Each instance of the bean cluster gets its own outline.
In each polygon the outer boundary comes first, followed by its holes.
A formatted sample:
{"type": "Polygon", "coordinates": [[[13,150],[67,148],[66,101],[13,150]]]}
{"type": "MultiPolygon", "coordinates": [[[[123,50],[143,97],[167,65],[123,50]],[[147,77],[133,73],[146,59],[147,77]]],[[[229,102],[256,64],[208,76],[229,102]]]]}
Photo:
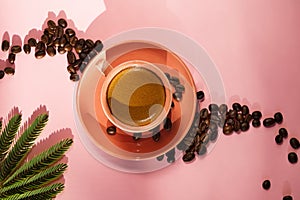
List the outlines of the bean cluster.
{"type": "MultiPolygon", "coordinates": [[[[103,46],[102,42],[99,40],[94,41],[90,39],[77,38],[75,31],[71,28],[67,28],[68,24],[65,19],[61,18],[56,23],[52,20],[47,20],[47,26],[44,30],[39,40],[32,38],[28,39],[23,46],[23,50],[25,54],[30,54],[33,47],[34,49],[34,54],[35,58],[40,59],[46,56],[47,54],[51,57],[55,56],[58,52],[59,54],[63,54],[67,53],[67,59],[68,63],[67,70],[70,74],[70,80],[75,81],[79,80],[78,70],[88,56],[89,59],[95,55],[102,50],[103,46]]],[[[1,48],[3,52],[10,50],[8,57],[8,61],[10,64],[14,64],[16,59],[16,55],[22,51],[22,47],[19,45],[14,45],[10,47],[10,44],[8,40],[3,40],[2,43],[1,48]]],[[[6,73],[12,75],[16,72],[13,67],[6,67],[4,70],[0,70],[0,79],[2,79],[6,73]]]]}

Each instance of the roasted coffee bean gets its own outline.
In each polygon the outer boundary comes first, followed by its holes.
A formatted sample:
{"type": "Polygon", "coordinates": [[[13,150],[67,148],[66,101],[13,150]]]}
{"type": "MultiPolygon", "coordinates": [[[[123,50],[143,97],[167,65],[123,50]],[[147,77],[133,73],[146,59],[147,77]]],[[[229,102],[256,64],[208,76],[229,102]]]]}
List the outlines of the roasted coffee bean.
{"type": "Polygon", "coordinates": [[[190,162],[195,159],[195,156],[194,152],[187,152],[189,153],[184,154],[182,158],[183,161],[186,162],[190,162]]]}
{"type": "Polygon", "coordinates": [[[242,114],[240,113],[238,113],[236,117],[237,120],[241,123],[245,122],[244,121],[244,118],[242,114]]]}
{"type": "Polygon", "coordinates": [[[11,47],[11,52],[15,54],[20,53],[22,50],[21,46],[17,45],[15,45],[11,47]]]}
{"type": "Polygon", "coordinates": [[[203,91],[198,91],[196,94],[198,100],[200,101],[204,101],[205,95],[203,91]]]}
{"type": "Polygon", "coordinates": [[[201,144],[202,142],[204,145],[208,144],[209,140],[209,135],[207,133],[203,133],[200,137],[201,144]]]}
{"type": "Polygon", "coordinates": [[[202,155],[206,154],[207,150],[206,146],[203,144],[201,145],[200,146],[200,147],[198,151],[196,151],[198,155],[202,155]]]}
{"type": "Polygon", "coordinates": [[[164,124],[164,129],[168,131],[170,131],[172,127],[172,122],[170,118],[168,117],[167,117],[164,124]]]}
{"type": "Polygon", "coordinates": [[[164,157],[164,153],[163,155],[161,155],[155,158],[159,161],[162,161],[164,157]]]}
{"type": "Polygon", "coordinates": [[[79,70],[80,67],[82,63],[82,60],[81,59],[77,59],[73,64],[74,67],[76,71],[79,70]]]}
{"type": "Polygon", "coordinates": [[[56,38],[53,42],[53,46],[58,47],[60,46],[60,38],[56,38]]]}
{"type": "Polygon", "coordinates": [[[72,51],[73,48],[70,43],[66,43],[64,47],[65,51],[70,52],[68,51],[72,51]]]}
{"type": "Polygon", "coordinates": [[[253,119],[260,120],[262,116],[262,113],[259,111],[256,111],[252,112],[252,115],[253,119]]]}
{"type": "Polygon", "coordinates": [[[43,58],[46,54],[46,52],[41,50],[39,50],[35,52],[35,56],[38,60],[39,59],[43,58]]]}
{"type": "Polygon", "coordinates": [[[28,38],[28,43],[30,47],[36,47],[37,43],[36,39],[32,38],[30,38],[29,40],[28,38]]]}
{"type": "Polygon", "coordinates": [[[236,102],[232,104],[232,109],[237,111],[241,111],[242,107],[239,103],[236,102]]]}
{"type": "Polygon", "coordinates": [[[217,139],[218,135],[218,130],[212,130],[209,135],[210,142],[211,141],[215,141],[217,139]]]}
{"type": "Polygon", "coordinates": [[[283,120],[283,117],[281,113],[279,112],[278,112],[274,114],[274,118],[276,122],[276,123],[281,124],[283,120]]]}
{"type": "Polygon", "coordinates": [[[241,123],[239,121],[235,120],[233,128],[235,132],[238,132],[241,128],[241,123]]]}
{"type": "Polygon", "coordinates": [[[81,53],[83,48],[85,44],[85,40],[84,39],[80,39],[76,42],[75,47],[75,49],[78,54],[81,53]]]}
{"type": "Polygon", "coordinates": [[[280,135],[276,135],[275,140],[275,142],[279,145],[283,143],[283,137],[280,135]]]}
{"type": "Polygon", "coordinates": [[[74,48],[76,44],[76,43],[78,40],[79,39],[75,36],[71,37],[70,36],[69,42],[74,48]]]}
{"type": "Polygon", "coordinates": [[[59,46],[57,50],[59,54],[63,54],[67,52],[66,51],[64,47],[59,46]]]}
{"type": "Polygon", "coordinates": [[[160,140],[160,136],[161,136],[160,132],[157,133],[152,136],[153,141],[158,142],[160,140]]]}
{"type": "Polygon", "coordinates": [[[294,152],[290,152],[288,155],[288,159],[291,164],[294,164],[298,162],[298,157],[296,153],[294,152]]]}
{"type": "Polygon", "coordinates": [[[76,73],[76,69],[74,68],[73,64],[70,64],[67,68],[67,70],[70,74],[75,73],[76,73]]]}
{"type": "Polygon", "coordinates": [[[268,190],[270,189],[271,185],[271,184],[270,180],[264,180],[262,184],[263,189],[268,190]]]}
{"type": "Polygon", "coordinates": [[[41,41],[39,41],[36,46],[36,51],[45,51],[46,49],[45,43],[41,41]]]}
{"type": "Polygon", "coordinates": [[[199,129],[200,133],[205,133],[208,129],[209,128],[207,124],[203,122],[199,125],[199,129]]]}
{"type": "Polygon", "coordinates": [[[29,44],[24,44],[23,47],[23,49],[26,54],[30,54],[31,50],[31,48],[29,44]]]}
{"type": "Polygon", "coordinates": [[[65,36],[64,36],[62,37],[61,37],[59,41],[59,45],[60,47],[64,47],[67,42],[67,40],[65,36]]]}
{"type": "Polygon", "coordinates": [[[290,144],[292,148],[297,149],[299,149],[300,145],[299,140],[296,138],[291,138],[290,140],[290,144]]]}
{"type": "Polygon", "coordinates": [[[285,195],[287,196],[284,196],[282,200],[293,200],[293,197],[289,195],[285,195]]]}
{"type": "Polygon", "coordinates": [[[61,26],[57,26],[56,29],[55,33],[54,34],[55,38],[59,38],[63,37],[64,31],[62,27],[61,26]]]}
{"type": "Polygon", "coordinates": [[[219,107],[219,113],[222,114],[226,114],[228,109],[228,106],[225,104],[221,104],[219,107]]]}
{"type": "Polygon", "coordinates": [[[233,118],[233,119],[237,117],[237,111],[235,110],[229,110],[228,115],[229,118],[233,118]]]}
{"type": "Polygon", "coordinates": [[[69,36],[70,37],[74,36],[75,35],[75,31],[73,29],[69,28],[68,27],[65,31],[65,34],[69,36]]]}
{"type": "Polygon", "coordinates": [[[99,52],[103,49],[103,43],[99,40],[98,39],[95,43],[95,47],[94,45],[96,51],[99,52]]]}
{"type": "Polygon", "coordinates": [[[252,119],[252,118],[251,114],[246,114],[244,117],[244,121],[248,123],[250,123],[252,119]]]}
{"type": "Polygon", "coordinates": [[[76,82],[74,81],[78,81],[80,77],[79,76],[79,75],[75,73],[71,73],[73,74],[70,74],[70,80],[76,82]]]}
{"type": "Polygon", "coordinates": [[[249,114],[249,110],[248,106],[244,105],[243,105],[241,109],[242,110],[242,114],[245,115],[249,114]]]}
{"type": "Polygon", "coordinates": [[[106,130],[107,134],[111,135],[115,135],[116,133],[116,127],[114,126],[109,126],[106,130]]]}
{"type": "Polygon", "coordinates": [[[54,30],[52,30],[50,34],[49,29],[50,28],[45,28],[43,32],[44,35],[48,35],[48,36],[54,33],[54,30]]]}
{"type": "Polygon", "coordinates": [[[58,21],[58,25],[63,28],[66,28],[67,26],[68,25],[66,20],[62,18],[61,17],[58,21]]]}
{"type": "Polygon", "coordinates": [[[142,134],[140,133],[134,133],[133,136],[133,140],[137,141],[138,140],[141,138],[142,134]]]}
{"type": "Polygon", "coordinates": [[[246,131],[249,129],[249,123],[248,122],[245,122],[241,123],[241,128],[240,126],[241,131],[245,132],[246,131]]]}
{"type": "Polygon", "coordinates": [[[10,75],[14,75],[15,71],[15,69],[11,67],[6,67],[4,70],[5,74],[10,75]]]}
{"type": "Polygon", "coordinates": [[[83,53],[89,54],[90,53],[92,49],[88,48],[86,44],[85,45],[82,50],[83,53]]]}
{"type": "Polygon", "coordinates": [[[15,60],[16,57],[14,53],[9,53],[8,58],[8,60],[10,64],[14,64],[15,60]]]}
{"type": "Polygon", "coordinates": [[[227,125],[233,126],[235,123],[235,121],[231,118],[230,118],[226,120],[225,123],[227,125]]]}
{"type": "Polygon", "coordinates": [[[204,108],[200,110],[200,119],[207,119],[209,115],[209,113],[207,109],[208,108],[204,108]]]}
{"type": "Polygon", "coordinates": [[[5,74],[3,70],[0,70],[0,79],[4,79],[3,78],[5,74]]]}
{"type": "Polygon", "coordinates": [[[95,44],[94,43],[91,39],[87,39],[85,42],[87,46],[89,49],[93,49],[95,44]]]}
{"type": "Polygon", "coordinates": [[[41,36],[41,41],[45,43],[46,44],[47,44],[49,40],[49,36],[48,36],[44,34],[41,36]]]}
{"type": "Polygon", "coordinates": [[[52,57],[56,55],[56,49],[52,46],[47,46],[47,49],[46,50],[48,55],[52,57]]]}
{"type": "Polygon", "coordinates": [[[209,104],[208,108],[210,112],[218,112],[219,110],[219,108],[217,104],[212,104],[214,103],[210,104],[209,104]]]}
{"type": "Polygon", "coordinates": [[[83,60],[86,58],[87,54],[82,52],[79,54],[79,58],[83,60]]]}
{"type": "Polygon", "coordinates": [[[182,93],[178,92],[174,92],[176,93],[173,93],[173,97],[176,101],[180,102],[182,99],[182,93]]]}
{"type": "Polygon", "coordinates": [[[73,64],[76,60],[76,57],[74,53],[70,51],[67,53],[67,59],[69,64],[73,64]]]}
{"type": "Polygon", "coordinates": [[[255,127],[260,127],[261,125],[261,124],[260,120],[256,119],[255,118],[252,122],[252,126],[255,127]]]}
{"type": "Polygon", "coordinates": [[[175,86],[175,91],[178,92],[183,93],[185,91],[185,87],[181,84],[179,84],[175,86]]]}
{"type": "Polygon", "coordinates": [[[56,23],[52,20],[48,20],[47,23],[48,28],[51,29],[55,29],[56,27],[56,23]]]}
{"type": "Polygon", "coordinates": [[[8,40],[4,40],[3,39],[2,44],[1,48],[3,52],[4,51],[5,52],[6,50],[7,52],[10,46],[9,41],[8,40]]]}
{"type": "Polygon", "coordinates": [[[288,136],[288,131],[284,128],[280,128],[279,131],[279,136],[280,134],[283,138],[287,138],[288,136]]]}
{"type": "Polygon", "coordinates": [[[263,120],[263,125],[266,127],[273,127],[275,125],[275,121],[274,118],[267,118],[263,120]]]}
{"type": "Polygon", "coordinates": [[[226,125],[223,127],[223,132],[225,135],[229,135],[233,133],[233,129],[232,126],[226,125]]]}

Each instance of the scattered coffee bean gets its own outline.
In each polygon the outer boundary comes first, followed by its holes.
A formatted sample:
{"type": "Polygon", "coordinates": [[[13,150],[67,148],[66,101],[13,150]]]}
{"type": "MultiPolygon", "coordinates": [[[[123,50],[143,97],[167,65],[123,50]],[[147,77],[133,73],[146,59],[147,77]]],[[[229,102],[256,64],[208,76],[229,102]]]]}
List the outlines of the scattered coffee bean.
{"type": "Polygon", "coordinates": [[[283,120],[283,116],[282,113],[278,112],[274,114],[274,118],[276,122],[276,123],[281,124],[283,120]]]}
{"type": "Polygon", "coordinates": [[[58,47],[60,46],[60,38],[56,38],[53,42],[53,46],[58,47]]]}
{"type": "Polygon", "coordinates": [[[228,108],[226,104],[222,104],[219,106],[219,110],[220,114],[224,114],[227,113],[228,108]]]}
{"type": "Polygon", "coordinates": [[[8,60],[10,64],[14,64],[16,57],[14,53],[9,53],[8,58],[8,60]]]}
{"type": "Polygon", "coordinates": [[[85,44],[85,40],[84,39],[80,39],[76,42],[75,46],[75,50],[78,54],[81,53],[83,48],[85,44]]]}
{"type": "Polygon", "coordinates": [[[283,137],[280,135],[276,135],[275,140],[275,142],[279,145],[283,143],[283,137]]]}
{"type": "Polygon", "coordinates": [[[279,136],[280,134],[283,138],[287,138],[288,136],[288,131],[284,128],[280,128],[279,131],[279,136]]]}
{"type": "Polygon", "coordinates": [[[67,40],[65,36],[64,36],[60,38],[59,43],[59,47],[64,47],[67,42],[67,40]]]}
{"type": "Polygon", "coordinates": [[[70,43],[66,43],[64,47],[65,51],[67,52],[72,51],[73,48],[71,44],[70,43]]]}
{"type": "Polygon", "coordinates": [[[192,162],[190,161],[194,160],[195,156],[194,152],[186,152],[188,153],[184,154],[182,158],[184,162],[192,162]]]}
{"type": "Polygon", "coordinates": [[[70,74],[70,80],[74,81],[74,82],[79,80],[79,75],[75,73],[71,73],[73,74],[70,74]]]}
{"type": "Polygon", "coordinates": [[[244,117],[244,121],[248,123],[250,123],[252,119],[252,118],[251,114],[246,114],[244,117]]]}
{"type": "Polygon", "coordinates": [[[67,53],[67,60],[69,64],[73,64],[76,60],[76,57],[74,53],[70,51],[67,53]]]}
{"type": "Polygon", "coordinates": [[[1,48],[3,52],[4,51],[5,52],[6,50],[7,52],[10,46],[9,41],[8,40],[4,40],[3,39],[2,44],[1,48]]]}
{"type": "Polygon", "coordinates": [[[234,129],[235,132],[239,132],[237,131],[241,130],[241,123],[239,121],[235,120],[233,129],[234,129]]]}
{"type": "Polygon", "coordinates": [[[182,100],[182,93],[178,92],[174,92],[176,93],[173,93],[173,97],[177,102],[178,100],[178,102],[182,100]]]}
{"type": "Polygon", "coordinates": [[[61,26],[57,26],[56,29],[55,33],[54,34],[55,38],[62,38],[64,33],[64,31],[62,27],[61,26]]]}
{"type": "Polygon", "coordinates": [[[236,119],[241,123],[245,122],[244,121],[244,117],[241,113],[237,113],[236,119]]]}
{"type": "Polygon", "coordinates": [[[49,42],[49,36],[44,34],[41,36],[41,41],[46,44],[49,42]]]}
{"type": "Polygon", "coordinates": [[[161,155],[155,158],[159,161],[162,161],[164,157],[164,153],[163,155],[161,155]]]}
{"type": "Polygon", "coordinates": [[[79,58],[83,60],[86,58],[87,54],[82,52],[79,54],[79,58]]]}
{"type": "Polygon", "coordinates": [[[170,118],[168,117],[167,117],[164,124],[164,129],[168,131],[170,131],[172,127],[172,122],[170,118]]]}
{"type": "Polygon", "coordinates": [[[56,23],[52,20],[48,20],[47,23],[48,28],[51,29],[55,29],[56,27],[56,23]]]}
{"type": "MultiPolygon", "coordinates": [[[[252,126],[255,127],[260,127],[261,125],[261,123],[259,119],[254,119],[252,122],[252,126]]],[[[252,116],[253,116],[253,115],[252,114],[252,116]]]]}
{"type": "Polygon", "coordinates": [[[259,111],[254,111],[252,114],[253,119],[258,120],[260,120],[262,116],[262,113],[259,111]]]}
{"type": "Polygon", "coordinates": [[[71,47],[75,47],[76,43],[78,40],[79,39],[75,36],[71,37],[70,36],[69,43],[73,46],[71,47]]]}
{"type": "Polygon", "coordinates": [[[57,50],[59,54],[63,54],[67,52],[66,51],[64,47],[59,46],[57,50]]]}
{"type": "Polygon", "coordinates": [[[243,105],[241,109],[242,110],[242,114],[245,115],[249,114],[249,110],[248,106],[244,105],[243,105]]]}
{"type": "Polygon", "coordinates": [[[28,43],[30,47],[36,47],[37,43],[36,39],[32,38],[30,38],[29,40],[28,38],[28,43]]]}
{"type": "Polygon", "coordinates": [[[233,118],[233,119],[237,117],[237,111],[235,110],[229,110],[228,115],[228,117],[233,118]]]}
{"type": "Polygon", "coordinates": [[[153,141],[158,142],[160,140],[160,136],[161,136],[160,132],[158,132],[152,136],[153,141]]]}
{"type": "Polygon", "coordinates": [[[52,46],[47,46],[47,49],[46,50],[48,55],[52,57],[56,55],[56,49],[52,46]]]}
{"type": "Polygon", "coordinates": [[[3,78],[5,74],[3,70],[0,70],[0,79],[4,79],[3,78]]]}
{"type": "Polygon", "coordinates": [[[87,39],[85,42],[87,46],[90,50],[93,49],[95,44],[94,43],[91,39],[87,39]]]}
{"type": "Polygon", "coordinates": [[[74,75],[76,73],[76,69],[74,68],[73,64],[71,64],[67,67],[67,71],[71,74],[73,73],[74,75]]]}
{"type": "Polygon", "coordinates": [[[228,125],[225,125],[223,128],[223,133],[226,135],[231,135],[233,133],[233,129],[232,126],[228,125]]]}
{"type": "Polygon", "coordinates": [[[246,131],[249,129],[249,124],[250,123],[245,122],[241,123],[241,128],[240,126],[241,131],[245,132],[246,131]]]}
{"type": "Polygon", "coordinates": [[[45,43],[41,41],[39,41],[36,46],[36,51],[45,51],[46,49],[45,43]]]}
{"type": "Polygon", "coordinates": [[[299,149],[300,145],[299,140],[296,138],[291,138],[290,140],[290,144],[292,148],[297,149],[299,149]]]}
{"type": "Polygon", "coordinates": [[[271,185],[271,184],[270,180],[264,180],[262,184],[263,189],[268,190],[270,189],[271,185]]]}
{"type": "Polygon", "coordinates": [[[207,119],[209,115],[208,109],[206,108],[204,108],[200,110],[200,119],[207,119]]]}
{"type": "Polygon", "coordinates": [[[63,28],[66,28],[67,26],[68,25],[66,20],[62,18],[58,20],[58,25],[63,28]]]}
{"type": "Polygon", "coordinates": [[[116,127],[114,126],[109,126],[106,130],[107,134],[111,135],[115,135],[116,133],[116,127]]]}
{"type": "Polygon", "coordinates": [[[46,52],[41,50],[39,50],[35,52],[35,56],[38,60],[39,59],[43,58],[46,54],[46,52]]]}
{"type": "Polygon", "coordinates": [[[97,49],[95,50],[99,52],[103,49],[103,45],[102,41],[98,40],[96,40],[94,48],[97,49]]]}
{"type": "Polygon", "coordinates": [[[284,196],[282,200],[293,200],[293,197],[289,195],[285,196],[284,196]]]}
{"type": "Polygon", "coordinates": [[[203,91],[198,91],[196,94],[198,100],[200,101],[204,101],[205,95],[203,91]]]}
{"type": "Polygon", "coordinates": [[[240,104],[236,102],[232,104],[232,109],[236,111],[241,111],[242,107],[241,104],[240,104]]]}
{"type": "Polygon", "coordinates": [[[70,37],[74,36],[75,35],[75,31],[73,29],[69,28],[68,27],[65,31],[65,34],[69,36],[70,37]]]}
{"type": "Polygon", "coordinates": [[[275,122],[274,118],[267,118],[263,120],[263,125],[266,127],[273,127],[274,126],[276,122],[275,122]]]}
{"type": "Polygon", "coordinates": [[[11,47],[11,52],[15,54],[20,53],[22,50],[21,46],[17,45],[15,45],[11,47]]]}
{"type": "Polygon", "coordinates": [[[200,147],[198,151],[197,152],[198,155],[203,155],[207,153],[207,149],[205,145],[203,144],[201,145],[200,146],[200,147]]]}
{"type": "Polygon", "coordinates": [[[15,71],[15,69],[11,67],[6,67],[4,70],[5,74],[10,75],[14,75],[15,71]]]}
{"type": "Polygon", "coordinates": [[[294,164],[298,162],[298,157],[296,153],[294,152],[290,152],[288,155],[288,159],[291,164],[294,164]]]}
{"type": "Polygon", "coordinates": [[[25,44],[23,45],[23,49],[25,53],[26,54],[30,54],[31,50],[31,48],[29,44],[25,44]]]}

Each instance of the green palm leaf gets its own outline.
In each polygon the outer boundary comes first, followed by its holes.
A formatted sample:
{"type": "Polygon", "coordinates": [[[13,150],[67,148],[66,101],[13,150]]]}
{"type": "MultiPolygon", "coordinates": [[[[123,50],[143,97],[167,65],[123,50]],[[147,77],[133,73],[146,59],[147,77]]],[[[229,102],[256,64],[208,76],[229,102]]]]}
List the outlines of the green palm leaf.
{"type": "Polygon", "coordinates": [[[43,187],[42,188],[20,194],[16,194],[11,196],[5,197],[7,198],[2,198],[2,200],[32,200],[30,199],[39,200],[43,200],[55,198],[57,194],[61,192],[64,188],[64,184],[60,183],[56,183],[49,186],[43,187]]]}
{"type": "MultiPolygon", "coordinates": [[[[11,118],[0,136],[0,162],[3,161],[8,152],[9,149],[15,137],[19,127],[21,123],[22,116],[19,114],[17,114],[11,118]]],[[[1,122],[0,131],[2,128],[2,120],[1,122]]]]}
{"type": "Polygon", "coordinates": [[[32,174],[37,173],[42,170],[51,165],[60,159],[69,148],[72,145],[73,141],[72,139],[65,139],[60,142],[52,146],[47,150],[34,157],[34,158],[20,167],[19,169],[15,171],[15,173],[6,180],[3,184],[5,186],[9,185],[13,183],[21,180],[32,175],[32,174]]]}
{"type": "Polygon", "coordinates": [[[12,185],[0,189],[0,198],[4,197],[18,193],[24,193],[38,188],[60,177],[67,167],[67,164],[62,163],[57,165],[56,165],[45,170],[35,175],[20,182],[18,182],[12,185]]]}
{"type": "Polygon", "coordinates": [[[15,170],[15,169],[22,161],[26,156],[30,149],[34,143],[35,139],[38,137],[42,130],[45,126],[48,120],[48,116],[47,114],[43,114],[39,116],[38,116],[29,128],[27,128],[17,141],[13,148],[11,150],[8,154],[0,168],[0,181],[3,181],[9,174],[15,170]]]}

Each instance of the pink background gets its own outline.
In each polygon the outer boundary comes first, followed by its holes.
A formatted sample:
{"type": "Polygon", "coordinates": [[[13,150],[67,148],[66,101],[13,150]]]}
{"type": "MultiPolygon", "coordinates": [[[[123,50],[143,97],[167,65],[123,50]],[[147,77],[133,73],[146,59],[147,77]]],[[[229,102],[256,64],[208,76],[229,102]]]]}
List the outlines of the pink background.
{"type": "MultiPolygon", "coordinates": [[[[1,37],[7,32],[13,42],[18,44],[30,35],[38,36],[41,32],[32,29],[41,30],[48,18],[57,20],[56,15],[64,16],[73,21],[79,36],[94,39],[105,39],[119,32],[138,27],[154,26],[177,30],[191,37],[204,47],[215,63],[224,82],[227,103],[237,100],[250,106],[251,109],[261,109],[264,116],[271,116],[277,111],[282,111],[285,119],[282,125],[267,129],[263,128],[253,129],[239,135],[235,134],[228,137],[222,135],[214,149],[209,155],[190,164],[185,164],[180,160],[165,169],[147,174],[128,174],[116,171],[106,167],[89,155],[79,140],[74,121],[73,107],[73,97],[74,83],[68,80],[65,55],[58,55],[53,58],[46,57],[41,60],[35,60],[32,55],[19,54],[16,60],[16,74],[12,77],[6,77],[0,81],[1,100],[0,115],[5,118],[8,112],[15,106],[22,110],[24,122],[41,105],[45,105],[50,114],[50,120],[40,139],[52,135],[45,146],[67,136],[74,138],[74,144],[67,154],[68,169],[64,176],[66,188],[57,198],[62,200],[81,199],[143,199],[147,200],[190,199],[281,199],[283,195],[292,194],[295,199],[300,199],[300,162],[292,166],[287,160],[287,154],[292,150],[286,139],[281,146],[275,145],[274,138],[279,127],[286,127],[290,135],[300,138],[299,122],[300,98],[300,80],[298,76],[300,64],[300,0],[251,0],[214,0],[208,1],[138,0],[108,0],[104,2],[96,0],[75,1],[67,0],[63,1],[55,0],[48,3],[35,0],[25,1],[1,1],[0,12],[0,33],[1,37]],[[271,179],[272,188],[268,191],[261,189],[261,182],[265,179],[271,179]]],[[[5,60],[8,54],[0,51],[0,59],[5,60]]],[[[1,62],[1,69],[5,65],[1,62]]]]}

